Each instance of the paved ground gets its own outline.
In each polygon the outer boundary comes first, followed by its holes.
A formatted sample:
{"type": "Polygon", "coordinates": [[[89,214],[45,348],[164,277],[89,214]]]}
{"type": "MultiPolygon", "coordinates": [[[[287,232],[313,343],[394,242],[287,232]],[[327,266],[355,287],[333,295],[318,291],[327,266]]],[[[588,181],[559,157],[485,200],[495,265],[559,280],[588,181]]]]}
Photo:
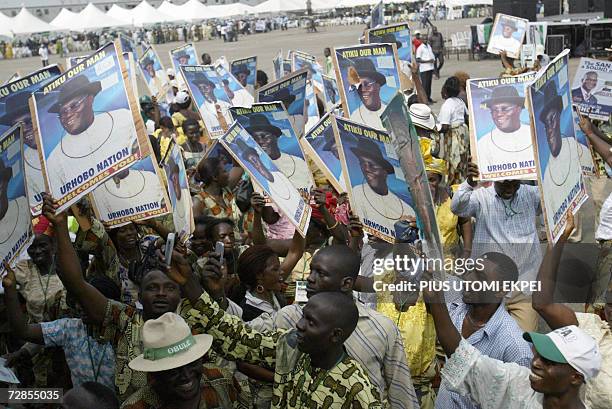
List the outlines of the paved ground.
{"type": "MultiPolygon", "coordinates": [[[[267,72],[272,80],[272,61],[280,49],[285,53],[290,49],[302,50],[323,59],[323,49],[327,47],[356,45],[365,27],[361,25],[348,26],[324,27],[320,28],[318,33],[306,33],[304,29],[294,29],[240,37],[238,42],[228,43],[218,40],[196,42],[196,49],[199,54],[207,52],[215,59],[223,55],[230,61],[239,58],[258,55],[259,68],[267,72]]],[[[473,78],[496,76],[501,70],[500,60],[490,59],[479,61],[469,61],[467,55],[463,55],[458,58],[454,56],[447,58],[440,80],[434,80],[432,90],[432,98],[438,101],[432,108],[437,114],[441,104],[440,89],[446,78],[458,70],[466,71],[473,78]]],[[[40,59],[36,57],[16,60],[0,60],[0,81],[4,81],[17,71],[23,75],[40,67],[40,59]]],[[[479,19],[459,20],[438,22],[438,28],[448,39],[453,32],[469,30],[469,25],[478,23],[479,19]]],[[[592,243],[594,212],[590,200],[581,211],[585,220],[584,231],[584,239],[592,243]]],[[[170,66],[168,51],[180,45],[179,43],[169,43],[154,46],[166,67],[170,66]]],[[[570,63],[570,78],[572,78],[579,61],[573,58],[570,63]]],[[[53,54],[50,58],[50,63],[61,63],[65,66],[65,60],[53,54]]],[[[411,23],[412,29],[417,28],[417,24],[411,23]]]]}

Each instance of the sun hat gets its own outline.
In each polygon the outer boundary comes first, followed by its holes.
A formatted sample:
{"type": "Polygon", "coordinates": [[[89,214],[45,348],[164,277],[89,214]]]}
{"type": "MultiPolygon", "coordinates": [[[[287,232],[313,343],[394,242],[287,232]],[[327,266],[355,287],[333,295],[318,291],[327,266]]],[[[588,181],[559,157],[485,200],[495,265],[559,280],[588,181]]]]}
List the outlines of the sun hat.
{"type": "Polygon", "coordinates": [[[260,131],[264,131],[268,132],[272,134],[276,137],[279,137],[282,133],[281,129],[271,124],[266,116],[262,114],[254,114],[249,119],[249,125],[245,128],[248,133],[252,135],[255,132],[260,131]]]}
{"type": "Polygon", "coordinates": [[[350,148],[357,158],[367,158],[372,160],[382,166],[387,174],[393,174],[395,171],[392,164],[387,160],[383,156],[377,143],[370,139],[363,138],[359,140],[356,146],[350,148]]]}
{"type": "Polygon", "coordinates": [[[415,126],[429,130],[439,130],[439,128],[435,118],[433,115],[430,107],[424,104],[419,103],[415,103],[410,106],[409,113],[412,121],[415,126]]]}
{"type": "Polygon", "coordinates": [[[575,325],[560,328],[547,334],[543,334],[535,332],[527,332],[523,334],[523,338],[528,342],[532,343],[538,354],[546,359],[557,363],[568,364],[584,376],[585,380],[594,378],[598,373],[600,369],[602,360],[597,343],[594,338],[575,325]]]}
{"type": "Polygon", "coordinates": [[[134,370],[144,372],[157,372],[169,370],[184,366],[204,356],[211,347],[214,338],[209,334],[192,335],[189,327],[183,318],[175,313],[167,312],[158,318],[144,322],[142,333],[143,353],[129,362],[129,367],[134,370]]]}
{"type": "Polygon", "coordinates": [[[59,113],[60,107],[72,99],[80,95],[97,95],[101,90],[101,85],[100,81],[95,81],[91,82],[86,76],[82,75],[73,78],[64,84],[58,92],[59,96],[57,102],[50,107],[48,111],[50,113],[59,113]]]}
{"type": "Polygon", "coordinates": [[[179,91],[176,95],[174,99],[174,103],[178,104],[182,104],[186,103],[189,99],[190,98],[188,93],[185,91],[179,91]]]}
{"type": "Polygon", "coordinates": [[[520,96],[516,88],[512,86],[501,86],[494,89],[489,98],[483,101],[483,104],[489,108],[493,105],[499,103],[505,103],[503,102],[514,104],[523,107],[524,105],[525,98],[520,96]]]}
{"type": "Polygon", "coordinates": [[[174,69],[173,68],[169,68],[166,70],[166,74],[169,76],[171,76],[175,77],[176,75],[176,73],[174,69]]]}

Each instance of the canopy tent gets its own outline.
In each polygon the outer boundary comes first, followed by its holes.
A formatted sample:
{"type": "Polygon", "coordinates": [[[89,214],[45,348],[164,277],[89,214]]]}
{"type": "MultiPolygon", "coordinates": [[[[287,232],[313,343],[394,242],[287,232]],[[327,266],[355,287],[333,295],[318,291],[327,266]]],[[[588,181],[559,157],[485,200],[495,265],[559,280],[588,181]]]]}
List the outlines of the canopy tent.
{"type": "Polygon", "coordinates": [[[191,20],[202,20],[210,17],[209,12],[210,7],[204,5],[198,0],[190,0],[178,7],[183,18],[191,20]]]}
{"type": "Polygon", "coordinates": [[[12,19],[1,12],[0,13],[0,37],[8,37],[12,39],[13,35],[10,29],[11,20],[12,19]]]}
{"type": "Polygon", "coordinates": [[[244,14],[254,13],[254,8],[250,6],[240,3],[233,3],[231,4],[221,5],[215,6],[211,6],[207,8],[208,12],[207,18],[217,18],[235,16],[246,15],[244,14]]]}
{"type": "Polygon", "coordinates": [[[60,27],[64,28],[69,29],[72,24],[73,24],[77,18],[78,13],[73,12],[63,7],[58,14],[50,23],[52,25],[56,27],[60,27]]]}
{"type": "Polygon", "coordinates": [[[107,15],[91,3],[89,3],[82,11],[78,13],[77,17],[72,25],[69,29],[76,31],[83,31],[97,29],[107,27],[117,27],[130,24],[122,20],[111,17],[107,15]]]}
{"type": "Polygon", "coordinates": [[[144,0],[135,7],[135,8],[130,11],[131,12],[133,25],[140,27],[147,25],[152,25],[158,23],[177,21],[182,20],[179,18],[173,17],[160,12],[145,0],[144,0]]]}
{"type": "Polygon", "coordinates": [[[131,25],[133,24],[132,10],[125,9],[115,4],[113,4],[110,9],[106,12],[106,16],[107,16],[131,25]]]}
{"type": "Polygon", "coordinates": [[[23,6],[18,14],[9,21],[9,30],[16,35],[22,35],[36,33],[56,31],[62,31],[62,29],[45,22],[32,14],[23,6]]]}
{"type": "Polygon", "coordinates": [[[254,13],[277,13],[289,11],[303,10],[306,9],[306,2],[303,0],[268,0],[252,8],[254,13]]]}
{"type": "Polygon", "coordinates": [[[312,10],[326,10],[335,8],[339,2],[339,0],[311,0],[311,4],[312,10]]]}
{"type": "Polygon", "coordinates": [[[446,6],[450,8],[455,7],[473,5],[493,5],[493,0],[446,0],[446,6]]]}
{"type": "Polygon", "coordinates": [[[380,0],[340,0],[335,7],[340,8],[356,7],[361,6],[374,5],[378,4],[380,0]]]}
{"type": "Polygon", "coordinates": [[[180,19],[182,18],[186,20],[190,17],[183,17],[184,13],[181,6],[176,5],[166,0],[164,0],[157,9],[159,12],[172,17],[180,19]]]}

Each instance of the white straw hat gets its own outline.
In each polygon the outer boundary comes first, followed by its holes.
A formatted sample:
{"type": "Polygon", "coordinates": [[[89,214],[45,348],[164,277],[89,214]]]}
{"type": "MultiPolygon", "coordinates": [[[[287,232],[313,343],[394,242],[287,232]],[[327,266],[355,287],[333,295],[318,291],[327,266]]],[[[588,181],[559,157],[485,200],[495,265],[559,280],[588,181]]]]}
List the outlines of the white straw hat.
{"type": "Polygon", "coordinates": [[[424,104],[416,103],[411,105],[409,111],[411,119],[414,125],[428,130],[439,130],[435,119],[433,115],[430,107],[424,104]]]}
{"type": "Polygon", "coordinates": [[[157,319],[146,321],[143,327],[142,334],[144,353],[129,362],[129,367],[134,370],[144,372],[158,372],[182,367],[204,356],[212,345],[213,337],[207,334],[199,335],[192,335],[189,327],[182,317],[169,311],[157,319]]]}

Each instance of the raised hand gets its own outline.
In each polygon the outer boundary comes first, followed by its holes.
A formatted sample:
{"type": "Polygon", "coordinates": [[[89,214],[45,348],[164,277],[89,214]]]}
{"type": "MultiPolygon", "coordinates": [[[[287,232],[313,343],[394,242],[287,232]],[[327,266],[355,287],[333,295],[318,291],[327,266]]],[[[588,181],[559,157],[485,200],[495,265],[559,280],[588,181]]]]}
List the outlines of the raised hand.
{"type": "Polygon", "coordinates": [[[479,171],[478,167],[475,163],[471,162],[470,161],[467,165],[467,178],[466,180],[470,186],[474,187],[478,183],[473,179],[479,177],[479,171]]]}
{"type": "Polygon", "coordinates": [[[265,206],[265,200],[262,195],[256,192],[254,192],[251,197],[251,205],[255,213],[260,214],[265,206]]]}
{"type": "Polygon", "coordinates": [[[67,225],[67,214],[65,211],[56,213],[59,206],[55,200],[48,194],[43,192],[42,194],[43,198],[43,204],[42,213],[49,221],[54,227],[58,227],[67,225]]]}
{"type": "Polygon", "coordinates": [[[3,278],[2,280],[2,284],[3,288],[15,288],[16,284],[16,279],[14,271],[6,261],[2,263],[7,273],[6,274],[3,278]]]}

